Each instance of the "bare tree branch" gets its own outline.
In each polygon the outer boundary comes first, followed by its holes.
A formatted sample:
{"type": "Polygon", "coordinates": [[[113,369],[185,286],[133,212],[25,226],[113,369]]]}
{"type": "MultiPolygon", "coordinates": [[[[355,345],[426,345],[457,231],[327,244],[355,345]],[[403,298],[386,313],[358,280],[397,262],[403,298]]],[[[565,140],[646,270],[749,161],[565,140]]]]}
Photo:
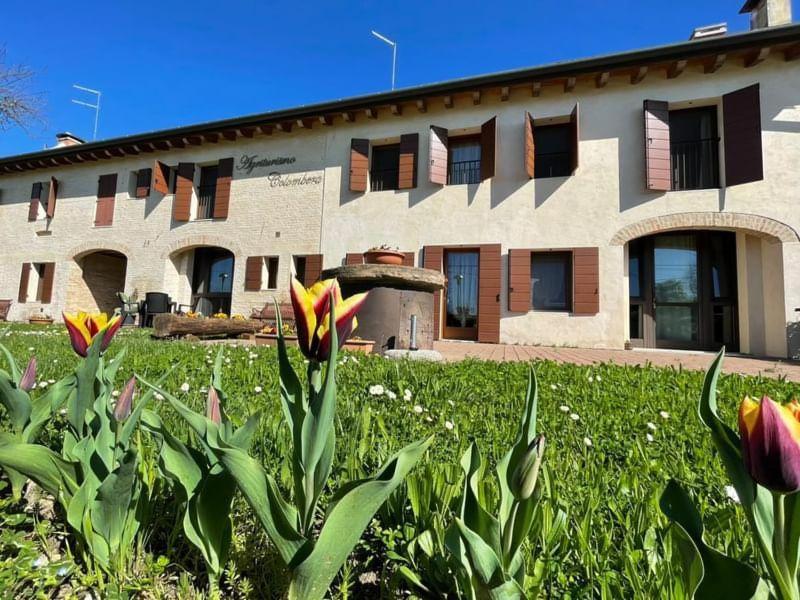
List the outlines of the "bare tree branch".
{"type": "Polygon", "coordinates": [[[36,73],[30,68],[23,65],[12,65],[6,63],[6,52],[4,48],[0,48],[0,130],[5,131],[17,126],[29,133],[30,127],[34,124],[44,124],[43,110],[44,104],[43,94],[31,91],[31,85],[36,73]]]}

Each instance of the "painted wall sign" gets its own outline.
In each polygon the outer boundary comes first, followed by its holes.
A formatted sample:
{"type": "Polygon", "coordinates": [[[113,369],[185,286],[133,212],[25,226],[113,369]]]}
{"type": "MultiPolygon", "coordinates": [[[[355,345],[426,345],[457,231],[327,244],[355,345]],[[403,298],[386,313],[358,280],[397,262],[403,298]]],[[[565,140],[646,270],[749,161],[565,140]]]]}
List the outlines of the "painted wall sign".
{"type": "Polygon", "coordinates": [[[289,187],[311,185],[318,185],[322,183],[323,178],[321,174],[317,175],[309,175],[304,173],[300,175],[291,175],[274,172],[268,174],[268,179],[272,188],[279,187],[289,187]]]}
{"type": "Polygon", "coordinates": [[[240,160],[236,167],[236,171],[245,171],[248,175],[256,168],[268,167],[278,165],[291,164],[297,161],[295,156],[280,156],[272,158],[268,157],[261,158],[259,155],[245,155],[247,154],[241,156],[240,160]]]}

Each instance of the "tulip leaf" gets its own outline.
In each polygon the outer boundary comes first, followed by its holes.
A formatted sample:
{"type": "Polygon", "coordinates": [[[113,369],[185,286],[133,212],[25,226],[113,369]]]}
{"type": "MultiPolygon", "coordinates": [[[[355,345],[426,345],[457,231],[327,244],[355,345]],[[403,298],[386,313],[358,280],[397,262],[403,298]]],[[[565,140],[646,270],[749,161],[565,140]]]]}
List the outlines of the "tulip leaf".
{"type": "Polygon", "coordinates": [[[23,432],[23,441],[31,443],[34,442],[42,427],[52,415],[56,411],[57,411],[66,400],[74,389],[76,380],[75,375],[71,374],[48,387],[45,393],[32,400],[31,404],[32,408],[30,418],[23,432]]]}
{"type": "Polygon", "coordinates": [[[75,372],[76,378],[76,393],[71,394],[67,406],[67,416],[68,422],[77,437],[82,437],[86,424],[86,413],[93,407],[95,400],[95,384],[100,365],[101,342],[102,332],[96,335],[88,350],[87,355],[75,372]]]}
{"type": "Polygon", "coordinates": [[[461,518],[455,518],[455,523],[465,548],[467,557],[473,572],[480,580],[483,585],[488,587],[494,584],[499,584],[502,579],[502,566],[500,560],[494,550],[473,530],[461,518]]]}
{"type": "Polygon", "coordinates": [[[130,536],[138,530],[138,523],[134,522],[132,527],[128,518],[138,496],[137,473],[138,458],[136,450],[130,448],[123,456],[117,468],[106,477],[98,488],[90,508],[93,529],[103,540],[108,547],[110,556],[116,556],[124,545],[124,536],[130,536]]]}
{"type": "Polygon", "coordinates": [[[21,432],[29,420],[32,410],[30,398],[28,393],[18,387],[16,382],[4,371],[0,370],[0,401],[6,410],[12,426],[15,431],[21,432]]]}
{"type": "Polygon", "coordinates": [[[483,461],[477,443],[473,442],[461,459],[461,464],[465,474],[465,480],[461,511],[461,518],[468,528],[475,532],[498,556],[502,556],[501,541],[501,527],[497,519],[481,504],[478,487],[480,481],[484,473],[483,461]]]}
{"type": "Polygon", "coordinates": [[[729,600],[746,600],[752,598],[760,586],[759,576],[751,567],[719,552],[704,543],[702,518],[688,494],[676,481],[671,480],[662,494],[659,502],[661,510],[676,526],[680,540],[679,547],[683,559],[684,575],[688,595],[699,600],[715,600],[722,598],[729,600]]]}
{"type": "Polygon", "coordinates": [[[42,488],[56,498],[71,497],[78,488],[78,472],[76,465],[63,459],[50,449],[40,445],[12,442],[0,445],[0,465],[5,469],[10,469],[22,474],[33,481],[42,488]]]}

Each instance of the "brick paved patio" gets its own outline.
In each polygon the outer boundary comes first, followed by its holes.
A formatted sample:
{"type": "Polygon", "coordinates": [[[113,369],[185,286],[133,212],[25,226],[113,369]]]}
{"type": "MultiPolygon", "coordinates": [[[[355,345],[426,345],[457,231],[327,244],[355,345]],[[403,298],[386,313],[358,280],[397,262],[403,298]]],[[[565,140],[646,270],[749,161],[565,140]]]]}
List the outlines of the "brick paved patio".
{"type": "MultiPolygon", "coordinates": [[[[656,366],[681,366],[686,369],[705,370],[713,359],[714,353],[643,350],[615,350],[511,345],[507,344],[490,344],[438,341],[433,347],[449,361],[471,358],[498,361],[525,361],[537,359],[549,360],[583,365],[604,362],[610,362],[625,365],[636,365],[649,363],[656,366]]],[[[737,355],[726,356],[723,370],[728,373],[739,373],[745,375],[761,375],[771,377],[784,377],[790,381],[800,382],[800,362],[771,359],[760,359],[737,355]]]]}

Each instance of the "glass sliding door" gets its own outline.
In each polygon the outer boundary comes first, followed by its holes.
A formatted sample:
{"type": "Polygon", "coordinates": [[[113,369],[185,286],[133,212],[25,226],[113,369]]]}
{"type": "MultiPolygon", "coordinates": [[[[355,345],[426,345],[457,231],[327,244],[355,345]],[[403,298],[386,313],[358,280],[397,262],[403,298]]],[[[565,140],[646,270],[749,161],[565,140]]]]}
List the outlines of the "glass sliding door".
{"type": "Polygon", "coordinates": [[[699,324],[698,263],[699,258],[695,233],[662,235],[655,238],[653,253],[654,295],[653,305],[656,328],[656,343],[677,346],[685,345],[690,346],[697,344],[699,324]]]}
{"type": "Polygon", "coordinates": [[[479,262],[479,252],[472,250],[447,250],[445,254],[446,299],[445,310],[444,337],[450,339],[477,340],[478,304],[479,262]]]}
{"type": "Polygon", "coordinates": [[[234,260],[233,254],[223,248],[203,247],[194,250],[194,259],[192,285],[192,299],[193,309],[207,316],[220,312],[230,314],[234,260]]]}

